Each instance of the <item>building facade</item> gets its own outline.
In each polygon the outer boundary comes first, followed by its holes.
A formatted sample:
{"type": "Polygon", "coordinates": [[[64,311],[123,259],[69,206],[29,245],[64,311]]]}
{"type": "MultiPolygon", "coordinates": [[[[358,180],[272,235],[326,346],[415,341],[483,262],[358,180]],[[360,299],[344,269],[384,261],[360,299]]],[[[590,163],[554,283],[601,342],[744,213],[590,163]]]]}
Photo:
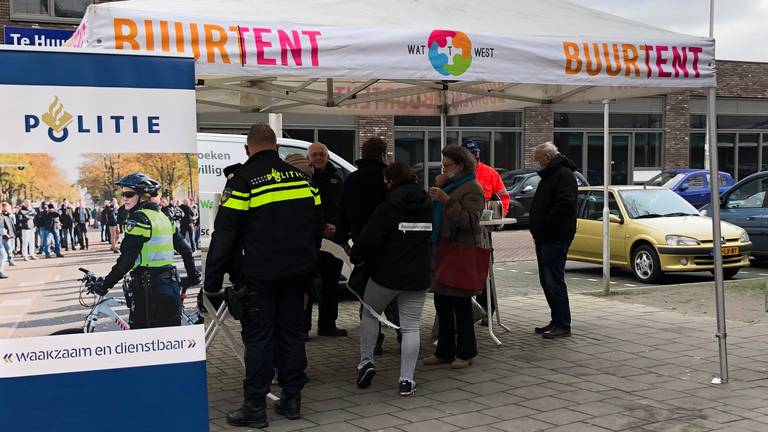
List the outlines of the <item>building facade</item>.
{"type": "MultiPolygon", "coordinates": [[[[591,184],[601,184],[603,177],[603,130],[602,103],[543,105],[512,111],[453,116],[448,117],[447,142],[452,145],[473,138],[480,146],[482,160],[502,171],[530,167],[532,147],[544,141],[553,141],[563,153],[573,160],[591,184]]],[[[612,150],[612,184],[640,183],[666,168],[704,168],[705,117],[706,100],[702,91],[694,91],[653,97],[619,100],[611,104],[610,139],[612,150]]],[[[291,138],[323,142],[333,151],[351,162],[359,157],[359,146],[370,136],[380,136],[390,143],[392,158],[405,162],[432,179],[440,169],[440,130],[438,117],[305,115],[287,114],[283,118],[283,136],[291,138]]],[[[738,179],[768,167],[768,63],[718,61],[717,116],[718,128],[717,145],[720,168],[738,179]]],[[[23,40],[17,36],[5,38],[10,29],[28,28],[75,29],[87,6],[104,0],[0,0],[0,24],[4,29],[0,42],[17,44],[23,40]]],[[[198,131],[244,134],[252,123],[267,121],[267,114],[218,112],[198,114],[198,131]]]]}

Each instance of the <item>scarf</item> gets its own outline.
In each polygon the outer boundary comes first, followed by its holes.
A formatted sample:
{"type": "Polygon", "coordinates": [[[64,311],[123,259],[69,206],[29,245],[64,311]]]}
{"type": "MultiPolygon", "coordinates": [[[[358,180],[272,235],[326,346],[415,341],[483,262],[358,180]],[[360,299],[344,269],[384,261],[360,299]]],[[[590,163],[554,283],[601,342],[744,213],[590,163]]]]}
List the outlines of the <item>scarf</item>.
{"type": "MultiPolygon", "coordinates": [[[[443,213],[443,209],[444,203],[440,201],[433,201],[434,218],[433,222],[432,243],[438,243],[441,231],[443,213]]],[[[442,190],[449,194],[451,192],[463,184],[476,179],[476,175],[474,171],[472,173],[442,187],[442,190]]]]}

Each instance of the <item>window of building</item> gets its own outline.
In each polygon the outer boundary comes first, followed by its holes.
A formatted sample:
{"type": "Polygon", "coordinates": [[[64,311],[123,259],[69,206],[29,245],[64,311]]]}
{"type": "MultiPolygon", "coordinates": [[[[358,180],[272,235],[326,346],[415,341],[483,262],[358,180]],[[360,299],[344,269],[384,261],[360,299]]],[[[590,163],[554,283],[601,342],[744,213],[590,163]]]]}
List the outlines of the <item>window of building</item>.
{"type": "Polygon", "coordinates": [[[88,5],[92,4],[94,0],[10,0],[10,8],[11,18],[15,20],[72,22],[77,23],[83,17],[88,5]]]}
{"type": "MultiPolygon", "coordinates": [[[[489,113],[471,114],[448,117],[446,132],[446,145],[461,144],[466,139],[473,139],[479,144],[481,151],[481,161],[502,171],[522,168],[522,112],[491,112],[489,113]]],[[[428,176],[427,185],[434,185],[434,177],[440,173],[441,150],[440,139],[440,117],[395,116],[395,159],[409,164],[422,183],[424,176],[428,176]],[[427,150],[427,166],[424,165],[424,151],[427,150]]]]}
{"type": "Polygon", "coordinates": [[[634,133],[634,167],[661,167],[661,137],[662,137],[661,133],[634,133]]]}
{"type": "MultiPolygon", "coordinates": [[[[593,112],[559,112],[554,114],[554,128],[602,128],[604,125],[604,117],[603,113],[593,112]]],[[[663,114],[645,114],[611,113],[609,116],[609,128],[662,128],[663,114]]]]}
{"type": "Polygon", "coordinates": [[[356,134],[354,130],[322,129],[317,129],[317,140],[327,146],[329,150],[351,163],[355,161],[355,136],[356,134]]]}
{"type": "MultiPolygon", "coordinates": [[[[768,133],[761,134],[752,132],[723,132],[718,134],[717,146],[718,152],[718,170],[731,174],[736,181],[744,178],[760,170],[768,170],[768,133]]],[[[702,132],[692,132],[690,136],[690,168],[705,168],[705,146],[706,134],[702,132]]]]}

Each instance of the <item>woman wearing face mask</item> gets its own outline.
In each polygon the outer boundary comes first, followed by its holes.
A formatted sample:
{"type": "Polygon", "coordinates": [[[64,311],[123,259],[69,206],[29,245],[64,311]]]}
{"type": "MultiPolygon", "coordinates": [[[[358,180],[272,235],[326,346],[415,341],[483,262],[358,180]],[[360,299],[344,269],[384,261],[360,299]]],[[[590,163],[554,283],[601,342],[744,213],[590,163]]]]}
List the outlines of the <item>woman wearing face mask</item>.
{"type": "MultiPolygon", "coordinates": [[[[400,325],[402,333],[399,391],[401,396],[408,396],[415,391],[414,372],[420,346],[419,325],[427,290],[430,284],[431,234],[433,213],[430,197],[418,183],[416,177],[405,163],[399,162],[388,165],[383,171],[384,181],[389,191],[387,199],[379,205],[365,226],[350,252],[350,258],[353,263],[370,266],[372,272],[364,293],[364,301],[379,313],[383,312],[389,303],[397,299],[400,325]]],[[[364,388],[370,386],[374,373],[374,352],[379,332],[379,322],[369,310],[364,308],[360,328],[361,361],[358,367],[357,387],[364,388]]]]}
{"type": "MultiPolygon", "coordinates": [[[[461,147],[456,145],[446,146],[442,153],[442,161],[443,173],[436,178],[437,187],[432,187],[429,192],[434,204],[434,219],[432,241],[437,244],[441,241],[451,241],[475,245],[482,244],[482,236],[479,221],[485,202],[482,188],[476,179],[474,157],[461,147]]],[[[438,324],[438,343],[434,354],[423,359],[423,364],[427,366],[448,363],[455,369],[461,369],[469,367],[473,358],[477,355],[477,350],[472,311],[471,297],[476,293],[472,291],[445,286],[433,280],[432,288],[438,324]]]]}
{"type": "Polygon", "coordinates": [[[129,317],[129,324],[132,329],[171,326],[179,326],[181,322],[181,289],[174,262],[174,249],[182,256],[188,277],[184,279],[186,287],[200,283],[200,276],[195,267],[190,247],[181,237],[173,224],[153,200],[160,188],[160,184],[142,173],[132,173],[115,183],[121,187],[123,204],[129,214],[126,222],[125,237],[120,247],[120,256],[108,275],[99,279],[94,291],[103,297],[126,273],[131,272],[132,305],[129,317]]]}

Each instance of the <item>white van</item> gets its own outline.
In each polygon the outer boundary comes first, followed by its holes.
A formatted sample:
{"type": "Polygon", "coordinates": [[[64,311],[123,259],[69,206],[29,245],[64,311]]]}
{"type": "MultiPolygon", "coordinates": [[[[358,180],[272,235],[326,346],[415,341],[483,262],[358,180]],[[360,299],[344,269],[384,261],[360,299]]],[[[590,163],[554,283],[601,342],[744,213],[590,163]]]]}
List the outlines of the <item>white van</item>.
{"type": "MultiPolygon", "coordinates": [[[[205,133],[197,133],[198,168],[200,193],[199,205],[201,232],[201,243],[207,246],[213,227],[213,221],[220,194],[225,187],[226,179],[222,171],[225,167],[238,163],[244,163],[247,159],[245,151],[246,135],[240,135],[205,133]]],[[[279,155],[283,158],[292,153],[308,154],[308,147],[313,143],[294,139],[278,138],[279,155]]],[[[352,172],[356,171],[356,167],[331,151],[329,159],[337,169],[340,175],[344,179],[352,172]]],[[[344,261],[343,276],[347,279],[352,268],[341,247],[324,240],[322,248],[332,253],[344,261]]]]}

